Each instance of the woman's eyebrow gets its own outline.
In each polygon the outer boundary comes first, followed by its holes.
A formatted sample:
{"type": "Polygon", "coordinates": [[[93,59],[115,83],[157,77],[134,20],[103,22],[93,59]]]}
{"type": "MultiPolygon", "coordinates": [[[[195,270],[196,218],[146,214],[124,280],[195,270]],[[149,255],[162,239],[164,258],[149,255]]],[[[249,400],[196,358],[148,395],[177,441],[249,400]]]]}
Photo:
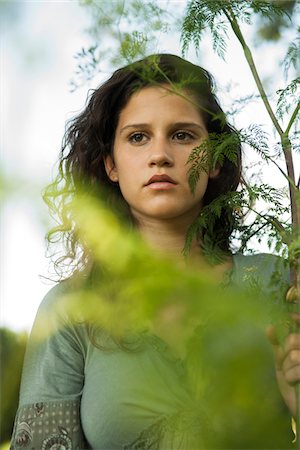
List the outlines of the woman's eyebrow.
{"type": "Polygon", "coordinates": [[[120,133],[124,132],[125,131],[127,130],[125,129],[132,128],[144,128],[150,125],[146,123],[135,123],[133,124],[129,124],[125,126],[120,129],[120,133]]]}
{"type": "MultiPolygon", "coordinates": [[[[204,132],[206,132],[206,129],[201,124],[194,122],[174,122],[176,123],[172,123],[170,128],[197,128],[204,132]]],[[[148,127],[150,125],[147,123],[135,123],[133,124],[128,124],[121,128],[120,133],[124,132],[125,131],[129,128],[138,128],[136,129],[148,127]]]]}
{"type": "Polygon", "coordinates": [[[177,128],[197,128],[203,130],[201,131],[206,131],[205,127],[199,123],[193,122],[177,122],[173,124],[172,123],[172,127],[177,128]]]}

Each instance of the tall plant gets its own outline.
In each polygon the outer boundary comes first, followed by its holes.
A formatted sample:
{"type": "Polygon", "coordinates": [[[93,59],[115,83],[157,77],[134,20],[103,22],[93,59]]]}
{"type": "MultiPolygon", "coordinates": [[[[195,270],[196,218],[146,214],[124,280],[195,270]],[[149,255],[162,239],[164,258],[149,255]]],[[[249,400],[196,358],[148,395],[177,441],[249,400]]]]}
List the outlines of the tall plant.
{"type": "MultiPolygon", "coordinates": [[[[253,57],[252,51],[247,43],[240,24],[244,22],[250,25],[253,18],[253,14],[258,13],[271,19],[276,15],[283,15],[284,11],[279,5],[272,2],[259,1],[215,0],[194,0],[188,3],[186,14],[182,26],[182,49],[184,54],[192,42],[197,50],[205,32],[209,29],[212,35],[213,46],[218,55],[224,58],[225,56],[228,27],[232,29],[233,33],[241,45],[246,59],[258,90],[261,99],[265,107],[272,124],[279,136],[281,147],[281,151],[284,156],[286,167],[286,172],[280,168],[275,157],[270,154],[270,149],[261,138],[263,135],[262,130],[257,127],[253,128],[254,134],[258,135],[259,139],[256,143],[252,141],[252,147],[260,152],[265,159],[273,163],[286,179],[288,184],[291,204],[291,214],[292,228],[290,232],[280,226],[276,216],[268,216],[267,220],[281,233],[284,241],[290,244],[290,257],[292,280],[296,287],[299,283],[299,251],[297,245],[300,222],[299,185],[299,179],[296,183],[293,156],[293,151],[299,151],[300,146],[297,140],[299,132],[295,128],[300,116],[300,104],[299,100],[300,84],[300,77],[290,80],[286,87],[277,92],[277,102],[276,111],[272,106],[264,87],[253,57]],[[288,115],[288,122],[284,128],[282,122],[288,115]]],[[[296,66],[300,53],[300,26],[297,36],[288,49],[284,62],[286,74],[291,66],[296,66]]],[[[277,151],[276,156],[282,156],[277,151]]],[[[194,153],[195,160],[198,154],[194,153]]]]}
{"type": "MultiPolygon", "coordinates": [[[[270,120],[280,140],[280,147],[279,156],[283,154],[286,166],[286,171],[281,169],[277,162],[275,157],[270,155],[269,149],[265,147],[263,142],[258,146],[258,150],[262,152],[262,156],[274,164],[286,179],[289,191],[291,210],[291,229],[287,230],[278,220],[277,215],[269,215],[264,217],[280,234],[284,242],[288,244],[288,253],[292,285],[286,296],[287,301],[293,303],[300,301],[300,200],[299,187],[300,179],[296,181],[293,152],[299,151],[299,132],[295,128],[300,116],[300,76],[290,80],[285,87],[277,92],[277,99],[276,110],[272,105],[266,92],[251,50],[243,33],[241,23],[252,24],[254,14],[259,14],[270,19],[286,14],[280,3],[253,0],[241,2],[237,0],[193,0],[188,3],[182,26],[182,49],[184,54],[192,42],[197,50],[205,32],[209,30],[211,34],[214,48],[218,55],[224,58],[226,50],[226,42],[228,38],[228,29],[230,28],[243,49],[243,53],[253,77],[260,97],[268,114],[270,120]],[[287,124],[283,126],[283,122],[287,117],[287,124]]],[[[298,27],[297,37],[289,46],[283,63],[286,77],[291,66],[296,67],[300,57],[300,27],[298,27]]],[[[300,389],[297,385],[298,414],[297,421],[298,436],[300,431],[300,389]]],[[[195,167],[200,158],[196,151],[192,157],[195,167]]],[[[299,313],[299,304],[297,308],[299,313]]]]}

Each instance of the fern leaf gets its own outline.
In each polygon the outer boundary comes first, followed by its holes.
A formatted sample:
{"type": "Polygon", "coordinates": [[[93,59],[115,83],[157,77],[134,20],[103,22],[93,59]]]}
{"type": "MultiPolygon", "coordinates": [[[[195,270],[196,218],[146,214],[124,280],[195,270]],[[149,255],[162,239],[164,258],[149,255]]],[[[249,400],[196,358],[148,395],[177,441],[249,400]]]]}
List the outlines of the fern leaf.
{"type": "Polygon", "coordinates": [[[277,103],[277,107],[276,112],[279,118],[281,119],[291,110],[292,106],[297,104],[300,100],[300,77],[299,77],[290,82],[286,88],[278,90],[277,93],[279,95],[277,103]]]}
{"type": "Polygon", "coordinates": [[[300,58],[300,27],[298,27],[298,35],[295,39],[289,46],[285,57],[282,64],[284,68],[284,73],[286,78],[291,65],[292,66],[296,69],[298,64],[299,64],[300,58]]]}

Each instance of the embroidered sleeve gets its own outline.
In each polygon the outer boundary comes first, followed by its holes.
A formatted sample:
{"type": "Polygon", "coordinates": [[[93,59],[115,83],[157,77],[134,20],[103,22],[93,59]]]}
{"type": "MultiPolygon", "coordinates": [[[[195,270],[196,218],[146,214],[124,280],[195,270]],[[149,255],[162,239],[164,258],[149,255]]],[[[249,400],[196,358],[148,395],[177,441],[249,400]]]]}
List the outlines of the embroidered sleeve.
{"type": "Polygon", "coordinates": [[[17,450],[21,449],[36,450],[65,449],[63,450],[84,449],[88,449],[89,447],[86,442],[82,431],[80,419],[80,405],[78,400],[66,400],[62,401],[53,401],[37,403],[20,407],[17,413],[11,443],[10,450],[17,450]]]}

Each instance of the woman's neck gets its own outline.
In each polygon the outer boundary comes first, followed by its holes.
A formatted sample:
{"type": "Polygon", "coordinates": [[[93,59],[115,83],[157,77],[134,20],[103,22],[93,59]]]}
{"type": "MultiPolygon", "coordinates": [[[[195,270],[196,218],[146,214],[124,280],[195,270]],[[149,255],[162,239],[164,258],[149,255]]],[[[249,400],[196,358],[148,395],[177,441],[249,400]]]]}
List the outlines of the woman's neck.
{"type": "Polygon", "coordinates": [[[189,264],[200,269],[212,271],[217,276],[223,277],[224,273],[232,268],[232,256],[225,257],[223,262],[215,266],[211,266],[207,261],[203,254],[199,244],[196,238],[192,241],[188,257],[184,258],[183,253],[189,226],[183,223],[175,224],[173,220],[159,221],[160,222],[148,220],[150,221],[139,222],[138,227],[140,233],[143,238],[154,251],[163,256],[171,257],[174,260],[180,263],[189,264]]]}
{"type": "MultiPolygon", "coordinates": [[[[173,220],[158,221],[147,221],[139,222],[138,227],[140,234],[153,250],[159,254],[176,259],[179,261],[183,261],[183,249],[184,249],[189,226],[183,223],[175,224],[173,220]]],[[[198,243],[195,238],[191,246],[189,259],[192,258],[201,258],[201,251],[198,243]]]]}
{"type": "MultiPolygon", "coordinates": [[[[142,237],[154,251],[161,255],[169,257],[181,267],[188,265],[194,270],[203,274],[209,275],[216,284],[222,283],[225,274],[232,269],[232,257],[226,257],[223,262],[217,265],[213,266],[209,264],[203,254],[199,244],[196,239],[192,243],[188,258],[183,258],[183,250],[185,243],[188,227],[183,225],[181,226],[175,226],[174,221],[159,221],[159,224],[156,221],[138,222],[138,229],[142,237]]],[[[152,323],[152,332],[168,343],[173,352],[177,357],[184,358],[186,355],[186,339],[190,335],[186,333],[187,329],[186,324],[182,319],[186,311],[186,306],[184,300],[182,304],[167,305],[161,309],[158,315],[153,318],[152,323]],[[185,339],[178,339],[178,336],[185,336],[185,339]]]]}

